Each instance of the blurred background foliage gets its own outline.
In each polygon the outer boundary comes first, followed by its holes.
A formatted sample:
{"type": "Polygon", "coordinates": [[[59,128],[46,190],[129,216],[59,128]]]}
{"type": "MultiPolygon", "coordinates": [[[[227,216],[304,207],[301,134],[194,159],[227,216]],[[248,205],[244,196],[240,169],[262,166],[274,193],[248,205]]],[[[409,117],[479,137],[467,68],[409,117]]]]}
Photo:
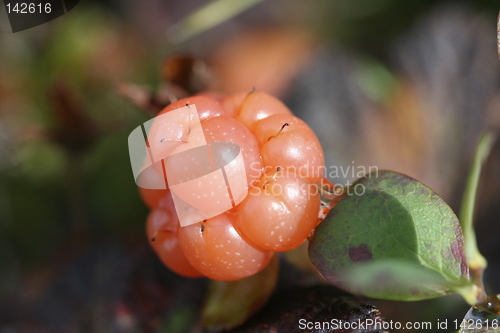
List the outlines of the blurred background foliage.
{"type": "MultiPolygon", "coordinates": [[[[163,87],[161,70],[164,59],[171,54],[187,53],[206,61],[211,71],[206,83],[210,90],[228,93],[255,88],[282,97],[294,112],[314,128],[324,147],[328,166],[376,166],[406,173],[432,187],[457,211],[471,154],[480,132],[487,127],[499,128],[500,120],[500,72],[495,46],[495,23],[500,4],[494,0],[446,1],[416,0],[338,0],[324,1],[276,0],[259,2],[248,10],[180,43],[179,21],[209,1],[115,0],[100,1],[82,0],[72,11],[49,23],[15,34],[11,33],[2,7],[0,25],[0,332],[187,332],[197,326],[206,281],[180,279],[161,265],[147,244],[144,227],[147,210],[140,200],[132,177],[126,139],[131,130],[151,117],[116,92],[118,84],[133,83],[152,93],[163,87]]],[[[500,293],[500,226],[500,148],[498,143],[484,173],[477,218],[479,247],[490,262],[485,281],[491,292],[500,293]]],[[[400,321],[462,319],[467,307],[459,297],[452,296],[432,301],[409,303],[374,301],[386,318],[400,321]]],[[[280,284],[309,285],[318,281],[284,264],[280,284]]],[[[331,179],[341,184],[354,178],[348,175],[331,179]]]]}

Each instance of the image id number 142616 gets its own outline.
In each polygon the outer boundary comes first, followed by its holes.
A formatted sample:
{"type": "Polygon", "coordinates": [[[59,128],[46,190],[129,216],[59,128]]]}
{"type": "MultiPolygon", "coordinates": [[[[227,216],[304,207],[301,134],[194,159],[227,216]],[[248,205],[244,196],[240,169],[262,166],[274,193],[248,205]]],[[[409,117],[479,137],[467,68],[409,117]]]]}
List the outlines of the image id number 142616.
{"type": "Polygon", "coordinates": [[[34,4],[36,3],[7,3],[6,6],[7,11],[9,14],[11,13],[26,14],[31,13],[29,14],[38,13],[47,13],[47,14],[51,12],[51,4],[49,3],[41,4],[43,3],[34,4]]]}

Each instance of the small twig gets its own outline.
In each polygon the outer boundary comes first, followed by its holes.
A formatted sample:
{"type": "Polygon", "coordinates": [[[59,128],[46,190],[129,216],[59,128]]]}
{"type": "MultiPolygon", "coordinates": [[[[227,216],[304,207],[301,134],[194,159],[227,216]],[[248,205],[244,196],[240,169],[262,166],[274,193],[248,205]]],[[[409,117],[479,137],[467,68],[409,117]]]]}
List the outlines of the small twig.
{"type": "Polygon", "coordinates": [[[126,83],[121,83],[116,86],[115,91],[127,99],[138,108],[144,111],[151,116],[157,116],[160,111],[170,104],[176,101],[177,99],[187,97],[187,93],[180,88],[165,84],[161,86],[155,94],[148,89],[138,85],[126,83]]]}

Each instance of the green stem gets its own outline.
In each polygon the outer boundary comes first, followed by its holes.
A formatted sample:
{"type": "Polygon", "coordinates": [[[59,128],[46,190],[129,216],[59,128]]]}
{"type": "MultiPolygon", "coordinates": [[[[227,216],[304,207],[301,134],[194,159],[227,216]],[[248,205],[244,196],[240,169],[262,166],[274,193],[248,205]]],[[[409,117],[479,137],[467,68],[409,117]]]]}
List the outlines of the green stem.
{"type": "Polygon", "coordinates": [[[240,0],[236,1],[232,0],[214,0],[193,12],[186,17],[180,22],[171,28],[167,33],[170,41],[176,44],[183,42],[213,27],[230,19],[262,1],[263,0],[240,0]]]}
{"type": "Polygon", "coordinates": [[[484,163],[489,155],[495,139],[495,135],[490,131],[486,131],[479,140],[470,169],[466,184],[459,216],[464,237],[466,255],[471,274],[472,281],[475,285],[475,294],[476,302],[483,302],[486,298],[486,294],[484,290],[482,279],[484,269],[487,267],[487,261],[480,253],[477,246],[477,242],[473,226],[474,212],[476,202],[478,185],[482,167],[484,163]]]}

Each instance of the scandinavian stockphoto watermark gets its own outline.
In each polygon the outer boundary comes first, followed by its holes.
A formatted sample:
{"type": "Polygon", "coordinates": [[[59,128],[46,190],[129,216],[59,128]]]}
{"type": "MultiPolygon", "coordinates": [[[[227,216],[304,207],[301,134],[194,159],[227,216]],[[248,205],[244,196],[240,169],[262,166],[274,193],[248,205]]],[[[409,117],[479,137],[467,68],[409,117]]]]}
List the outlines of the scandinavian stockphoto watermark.
{"type": "MultiPolygon", "coordinates": [[[[241,148],[237,144],[230,142],[207,142],[199,113],[195,104],[186,106],[164,113],[135,128],[130,134],[128,140],[129,152],[134,178],[139,187],[153,190],[170,189],[177,215],[181,226],[187,226],[214,217],[231,209],[243,201],[248,194],[247,172],[251,179],[257,179],[263,173],[268,174],[274,172],[267,167],[263,171],[261,165],[252,164],[246,169],[241,148]]],[[[321,179],[324,175],[334,178],[339,176],[359,178],[369,173],[373,174],[378,172],[377,167],[354,167],[354,161],[352,166],[322,168],[312,169],[307,164],[298,168],[291,166],[284,168],[274,168],[275,178],[292,175],[307,178],[321,179]]],[[[366,191],[362,184],[352,185],[348,182],[345,186],[336,186],[336,195],[363,195],[366,191]]],[[[323,194],[323,182],[308,184],[299,190],[312,195],[323,194]]],[[[273,194],[278,195],[290,190],[276,182],[270,185],[273,194]]],[[[259,195],[255,191],[251,194],[259,195]]]]}
{"type": "MultiPolygon", "coordinates": [[[[263,172],[268,175],[273,175],[275,179],[282,177],[288,177],[291,175],[295,175],[305,179],[319,179],[318,183],[310,183],[306,185],[302,184],[299,188],[300,191],[304,190],[302,186],[307,186],[307,193],[314,195],[322,193],[322,189],[328,185],[325,181],[325,177],[331,179],[345,178],[358,179],[364,177],[370,177],[377,178],[379,170],[377,166],[368,166],[356,165],[352,160],[352,165],[336,166],[324,166],[313,168],[307,163],[299,167],[292,166],[282,167],[274,167],[266,166],[263,171],[258,163],[251,163],[249,173],[252,175],[259,175],[263,172]]],[[[346,195],[350,196],[354,195],[359,196],[364,195],[366,190],[364,185],[360,183],[353,183],[348,179],[342,184],[335,184],[335,195],[346,195]]],[[[273,194],[278,195],[286,191],[278,182],[269,185],[273,194]]],[[[252,195],[258,195],[262,191],[253,191],[252,195]]],[[[298,188],[293,184],[289,184],[289,187],[298,188]]]]}

